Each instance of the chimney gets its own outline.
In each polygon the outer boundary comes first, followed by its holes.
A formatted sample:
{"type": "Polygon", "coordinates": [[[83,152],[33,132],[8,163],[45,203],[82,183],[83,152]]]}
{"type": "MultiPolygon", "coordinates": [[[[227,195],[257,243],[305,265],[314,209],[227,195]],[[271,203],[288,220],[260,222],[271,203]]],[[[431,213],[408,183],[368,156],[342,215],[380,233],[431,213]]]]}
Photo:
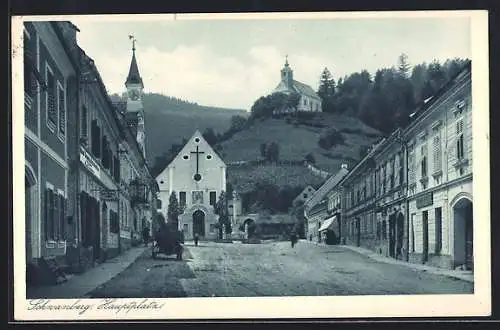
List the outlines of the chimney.
{"type": "Polygon", "coordinates": [[[342,169],[347,169],[348,168],[347,164],[343,163],[341,166],[342,169]]]}

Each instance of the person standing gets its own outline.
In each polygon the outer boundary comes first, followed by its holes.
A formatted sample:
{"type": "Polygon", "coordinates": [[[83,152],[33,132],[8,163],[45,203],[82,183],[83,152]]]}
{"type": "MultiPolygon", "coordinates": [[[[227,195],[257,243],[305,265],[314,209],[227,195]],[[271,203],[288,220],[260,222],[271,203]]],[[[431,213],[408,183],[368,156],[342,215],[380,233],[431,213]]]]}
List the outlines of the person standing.
{"type": "Polygon", "coordinates": [[[297,241],[297,237],[295,232],[292,232],[290,236],[291,243],[291,247],[294,248],[294,244],[295,245],[297,241]]]}
{"type": "Polygon", "coordinates": [[[195,232],[194,238],[195,246],[198,246],[199,237],[197,232],[196,234],[195,232]]]}
{"type": "Polygon", "coordinates": [[[143,229],[143,234],[142,232],[143,238],[143,240],[146,247],[148,246],[149,238],[150,234],[149,236],[149,228],[145,226],[143,229]]]}

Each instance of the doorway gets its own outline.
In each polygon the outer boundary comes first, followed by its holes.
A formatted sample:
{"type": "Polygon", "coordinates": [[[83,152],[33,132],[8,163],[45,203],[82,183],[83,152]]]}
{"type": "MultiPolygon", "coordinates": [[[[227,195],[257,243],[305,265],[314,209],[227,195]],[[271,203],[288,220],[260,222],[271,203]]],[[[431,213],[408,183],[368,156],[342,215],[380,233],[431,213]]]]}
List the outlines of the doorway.
{"type": "Polygon", "coordinates": [[[404,217],[403,215],[400,211],[397,216],[396,223],[396,249],[395,253],[397,259],[401,259],[403,258],[402,247],[403,249],[404,231],[404,217]]]}
{"type": "Polygon", "coordinates": [[[396,220],[396,214],[394,213],[390,215],[389,216],[389,256],[393,258],[395,258],[395,249],[396,243],[395,245],[396,235],[396,223],[395,218],[396,220]]]}
{"type": "Polygon", "coordinates": [[[36,206],[37,198],[36,194],[37,190],[36,179],[33,172],[29,167],[25,167],[25,242],[26,262],[28,262],[34,257],[33,244],[33,224],[37,213],[36,206]]]}
{"type": "Polygon", "coordinates": [[[468,270],[473,270],[473,206],[472,201],[467,198],[461,198],[453,205],[454,223],[454,267],[463,265],[468,270]]]}
{"type": "Polygon", "coordinates": [[[428,261],[428,253],[429,253],[428,249],[429,245],[428,232],[428,211],[423,211],[422,216],[422,231],[423,237],[422,242],[423,246],[422,255],[422,263],[424,263],[428,261]]]}
{"type": "Polygon", "coordinates": [[[205,235],[205,216],[204,212],[200,210],[196,210],[193,214],[193,236],[197,234],[198,234],[199,237],[204,237],[205,235]]]}
{"type": "Polygon", "coordinates": [[[355,221],[356,225],[356,244],[359,248],[360,245],[361,233],[360,223],[360,219],[358,218],[357,217],[355,221]]]}

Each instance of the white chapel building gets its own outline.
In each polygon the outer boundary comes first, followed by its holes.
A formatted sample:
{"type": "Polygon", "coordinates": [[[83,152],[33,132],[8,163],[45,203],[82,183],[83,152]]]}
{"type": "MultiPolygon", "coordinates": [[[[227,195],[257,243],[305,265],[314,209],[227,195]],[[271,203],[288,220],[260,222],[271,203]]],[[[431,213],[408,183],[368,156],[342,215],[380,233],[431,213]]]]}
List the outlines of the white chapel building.
{"type": "Polygon", "coordinates": [[[221,194],[226,188],[226,165],[205,140],[198,129],[174,159],[156,178],[159,188],[159,199],[161,203],[159,210],[168,222],[167,216],[170,196],[174,191],[181,207],[181,214],[179,218],[179,229],[183,231],[185,239],[193,239],[195,232],[203,239],[216,239],[218,234],[215,226],[218,220],[218,216],[214,214],[214,207],[221,194]]]}
{"type": "Polygon", "coordinates": [[[272,92],[272,94],[277,93],[283,93],[288,95],[292,93],[297,93],[300,97],[299,102],[297,106],[297,111],[306,112],[322,112],[322,101],[320,97],[314,90],[311,86],[296,80],[294,80],[293,71],[290,66],[287,58],[284,66],[281,70],[280,81],[276,88],[272,92]]]}

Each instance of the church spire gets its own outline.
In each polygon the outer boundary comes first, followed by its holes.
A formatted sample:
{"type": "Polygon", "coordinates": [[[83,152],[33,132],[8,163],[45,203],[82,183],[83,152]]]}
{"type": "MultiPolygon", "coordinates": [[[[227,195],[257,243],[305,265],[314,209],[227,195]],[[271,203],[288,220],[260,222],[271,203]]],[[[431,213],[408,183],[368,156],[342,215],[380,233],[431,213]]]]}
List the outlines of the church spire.
{"type": "Polygon", "coordinates": [[[288,61],[288,55],[286,55],[285,58],[285,64],[281,71],[281,80],[284,82],[288,89],[292,89],[293,87],[293,71],[290,67],[288,61]]]}
{"type": "Polygon", "coordinates": [[[132,51],[133,53],[129,71],[126,82],[125,83],[126,86],[132,84],[140,84],[143,88],[143,84],[142,79],[139,73],[138,67],[135,55],[135,44],[136,40],[134,36],[130,35],[129,34],[129,39],[133,40],[132,41],[132,51]]]}

